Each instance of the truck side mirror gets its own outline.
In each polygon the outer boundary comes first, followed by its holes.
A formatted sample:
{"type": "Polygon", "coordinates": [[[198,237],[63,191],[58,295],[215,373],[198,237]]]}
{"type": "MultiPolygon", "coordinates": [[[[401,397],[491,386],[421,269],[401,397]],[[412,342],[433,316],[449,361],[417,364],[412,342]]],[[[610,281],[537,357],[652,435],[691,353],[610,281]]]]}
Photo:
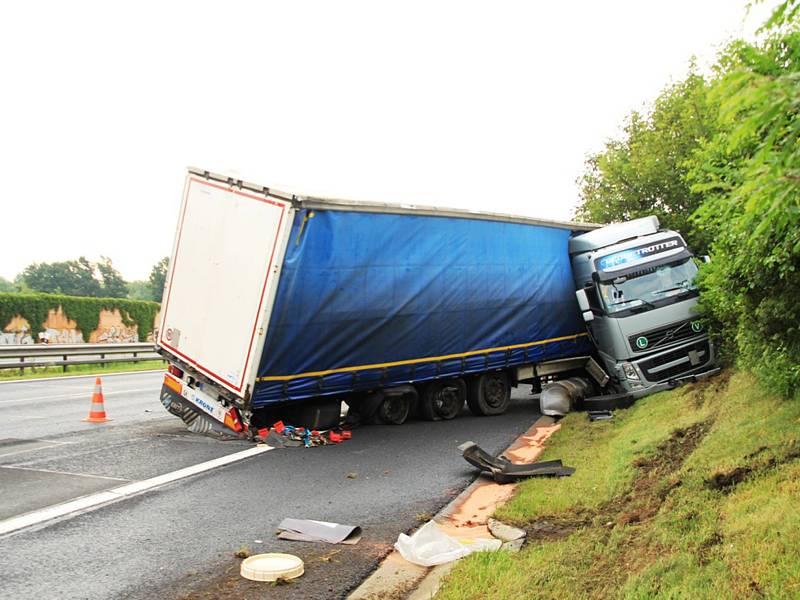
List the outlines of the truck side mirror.
{"type": "Polygon", "coordinates": [[[583,318],[585,322],[589,322],[594,320],[594,315],[592,311],[590,306],[588,297],[585,289],[576,290],[576,297],[579,307],[582,312],[583,318]]]}

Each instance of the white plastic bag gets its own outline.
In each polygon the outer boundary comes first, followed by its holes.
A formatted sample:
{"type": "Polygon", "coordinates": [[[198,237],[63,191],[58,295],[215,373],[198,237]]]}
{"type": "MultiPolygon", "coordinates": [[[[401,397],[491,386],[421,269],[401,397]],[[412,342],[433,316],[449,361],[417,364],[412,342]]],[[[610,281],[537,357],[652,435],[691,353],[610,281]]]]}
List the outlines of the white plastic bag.
{"type": "Polygon", "coordinates": [[[503,544],[499,539],[493,539],[477,538],[462,542],[442,532],[434,522],[430,521],[424,525],[411,536],[400,534],[394,546],[407,561],[423,566],[432,566],[454,561],[475,551],[484,550],[496,550],[503,544]]]}

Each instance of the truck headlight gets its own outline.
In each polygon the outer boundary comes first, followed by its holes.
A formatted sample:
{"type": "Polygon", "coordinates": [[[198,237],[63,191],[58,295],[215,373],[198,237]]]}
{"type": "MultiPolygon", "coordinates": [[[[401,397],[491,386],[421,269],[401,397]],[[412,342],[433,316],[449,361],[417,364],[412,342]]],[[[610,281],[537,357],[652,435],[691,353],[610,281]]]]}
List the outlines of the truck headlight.
{"type": "Polygon", "coordinates": [[[636,370],[633,365],[629,362],[622,362],[621,365],[626,378],[629,380],[633,380],[637,381],[641,380],[636,370]]]}

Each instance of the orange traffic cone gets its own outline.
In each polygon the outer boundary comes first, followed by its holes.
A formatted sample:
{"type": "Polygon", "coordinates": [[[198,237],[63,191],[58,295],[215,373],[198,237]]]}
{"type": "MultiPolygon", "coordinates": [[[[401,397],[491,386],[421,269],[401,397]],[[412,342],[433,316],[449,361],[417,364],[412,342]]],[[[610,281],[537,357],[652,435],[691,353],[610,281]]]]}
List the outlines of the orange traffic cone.
{"type": "Polygon", "coordinates": [[[104,405],[104,400],[101,385],[101,380],[99,376],[96,379],[94,392],[92,396],[92,402],[89,414],[83,421],[95,423],[100,423],[112,420],[106,416],[104,405]]]}

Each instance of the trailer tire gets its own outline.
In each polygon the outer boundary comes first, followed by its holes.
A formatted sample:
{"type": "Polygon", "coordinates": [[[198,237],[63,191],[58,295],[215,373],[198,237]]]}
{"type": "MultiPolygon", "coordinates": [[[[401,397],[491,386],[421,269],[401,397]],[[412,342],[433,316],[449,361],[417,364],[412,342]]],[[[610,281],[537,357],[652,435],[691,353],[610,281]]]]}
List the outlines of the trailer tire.
{"type": "Polygon", "coordinates": [[[510,402],[511,387],[506,372],[500,371],[496,372],[484,373],[471,379],[468,386],[467,403],[471,412],[478,416],[491,416],[505,413],[510,402]]]}
{"type": "Polygon", "coordinates": [[[419,415],[424,419],[432,421],[453,419],[460,413],[466,400],[467,386],[463,379],[459,378],[434,381],[426,385],[419,400],[419,415]]]}
{"type": "Polygon", "coordinates": [[[375,414],[375,420],[379,423],[383,424],[400,425],[406,421],[409,415],[412,405],[416,399],[416,390],[411,386],[403,386],[403,388],[409,387],[410,391],[405,389],[401,390],[397,388],[390,390],[384,391],[383,398],[375,414]]]}

